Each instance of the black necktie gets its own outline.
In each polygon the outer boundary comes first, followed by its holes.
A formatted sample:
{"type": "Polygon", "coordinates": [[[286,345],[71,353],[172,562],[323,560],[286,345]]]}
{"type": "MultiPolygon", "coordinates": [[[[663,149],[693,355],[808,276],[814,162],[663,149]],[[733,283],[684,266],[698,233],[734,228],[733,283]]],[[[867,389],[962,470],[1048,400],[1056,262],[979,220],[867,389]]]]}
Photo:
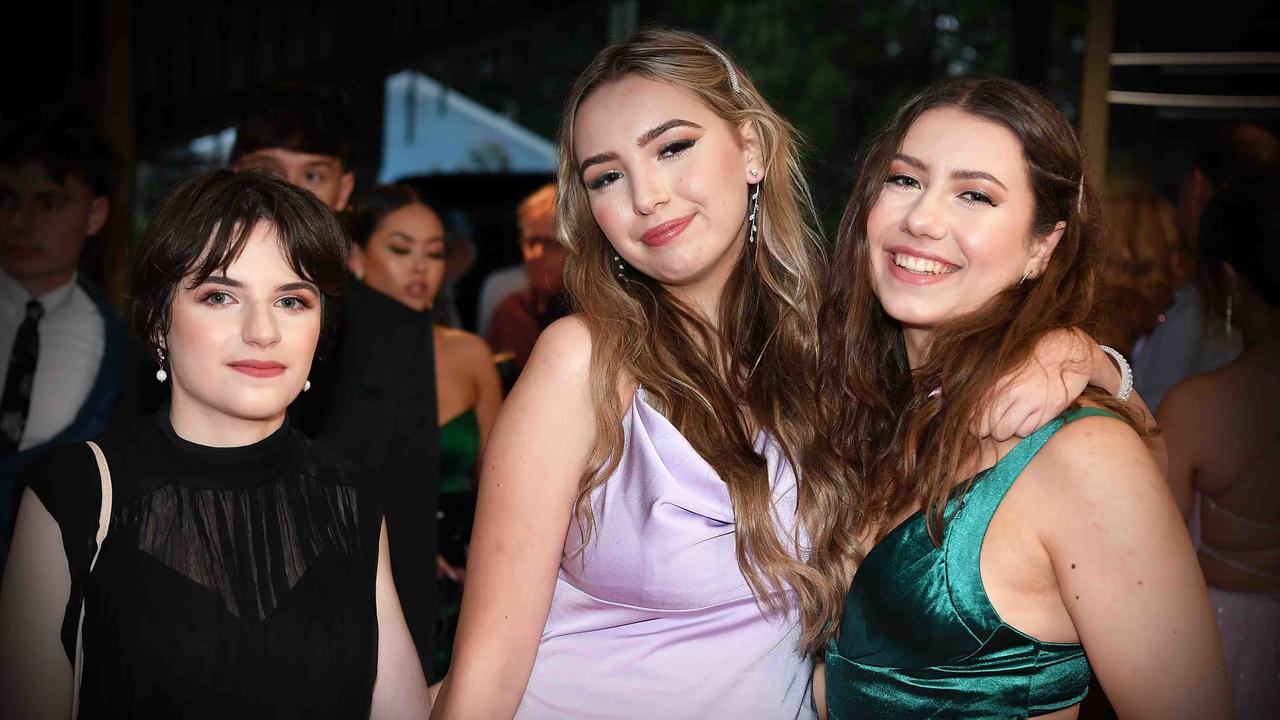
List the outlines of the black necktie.
{"type": "Polygon", "coordinates": [[[39,352],[39,341],[38,324],[45,310],[37,300],[31,300],[27,303],[25,317],[17,332],[11,354],[2,398],[0,398],[0,457],[6,457],[17,451],[26,424],[39,352]]]}

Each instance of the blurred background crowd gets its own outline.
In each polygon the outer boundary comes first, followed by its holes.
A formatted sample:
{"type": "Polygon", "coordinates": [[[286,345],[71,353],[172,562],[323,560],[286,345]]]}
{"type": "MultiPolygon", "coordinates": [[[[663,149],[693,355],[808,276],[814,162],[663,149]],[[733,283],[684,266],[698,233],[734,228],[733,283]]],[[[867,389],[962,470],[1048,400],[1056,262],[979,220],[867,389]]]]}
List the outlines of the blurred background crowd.
{"type": "MultiPolygon", "coordinates": [[[[1111,246],[1106,302],[1114,309],[1100,338],[1132,358],[1136,387],[1170,433],[1171,479],[1197,492],[1196,480],[1261,472],[1260,518],[1210,517],[1204,529],[1219,547],[1270,550],[1272,555],[1204,559],[1211,585],[1280,592],[1280,510],[1274,440],[1250,469],[1222,470],[1188,450],[1210,408],[1232,398],[1232,383],[1266,389],[1280,376],[1275,244],[1242,259],[1201,242],[1201,217],[1215,194],[1235,181],[1275,172],[1280,162],[1279,10],[1266,0],[1243,0],[1186,14],[1153,0],[790,2],[778,0],[625,0],[543,3],[455,0],[306,4],[293,2],[159,3],[142,0],[51,0],[23,8],[8,27],[29,42],[5,44],[5,100],[0,106],[0,373],[0,528],[10,533],[17,471],[47,450],[162,406],[164,392],[121,324],[128,253],[157,198],[177,180],[212,167],[266,170],[316,193],[342,220],[352,243],[353,290],[343,320],[348,324],[313,392],[294,409],[299,426],[384,469],[401,518],[387,516],[398,583],[411,629],[432,679],[444,674],[461,585],[477,464],[495,414],[543,327],[572,310],[561,278],[566,252],[555,236],[554,131],[570,81],[600,48],[652,23],[689,28],[716,38],[750,71],[760,89],[807,139],[807,168],[828,235],[839,216],[865,136],[912,92],[940,78],[978,73],[1013,77],[1038,87],[1081,128],[1094,180],[1104,189],[1111,246]],[[346,374],[368,384],[413,375],[424,377],[422,388],[376,400],[346,374]],[[1245,381],[1231,374],[1178,384],[1235,362],[1245,381]]],[[[1274,409],[1264,404],[1222,421],[1242,428],[1275,427],[1274,409]]]]}

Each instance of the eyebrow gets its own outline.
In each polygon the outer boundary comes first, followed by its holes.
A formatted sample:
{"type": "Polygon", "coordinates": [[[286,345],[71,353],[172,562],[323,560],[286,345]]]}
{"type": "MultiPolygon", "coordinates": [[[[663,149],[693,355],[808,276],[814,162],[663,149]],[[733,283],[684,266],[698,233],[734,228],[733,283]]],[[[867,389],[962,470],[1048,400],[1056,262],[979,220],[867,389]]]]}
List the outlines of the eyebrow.
{"type": "MultiPolygon", "coordinates": [[[[986,172],[974,170],[957,169],[951,172],[950,177],[954,179],[969,180],[983,180],[988,181],[998,186],[1007,192],[1008,188],[996,177],[986,172]]],[[[897,153],[892,157],[922,171],[927,172],[929,168],[925,162],[916,157],[901,153],[897,153]]]]}
{"type": "MultiPolygon", "coordinates": [[[[305,290],[320,294],[318,289],[313,283],[305,281],[297,281],[279,285],[275,290],[278,292],[305,290]]],[[[220,275],[211,275],[203,282],[235,288],[241,288],[245,287],[242,282],[220,275]]]]}
{"type": "MultiPolygon", "coordinates": [[[[689,127],[702,131],[703,127],[691,121],[675,118],[666,121],[646,131],[636,138],[637,147],[644,147],[665,133],[677,127],[689,127]]],[[[591,156],[583,160],[579,167],[580,174],[584,173],[588,167],[618,159],[618,154],[611,152],[606,152],[591,156]]]]}

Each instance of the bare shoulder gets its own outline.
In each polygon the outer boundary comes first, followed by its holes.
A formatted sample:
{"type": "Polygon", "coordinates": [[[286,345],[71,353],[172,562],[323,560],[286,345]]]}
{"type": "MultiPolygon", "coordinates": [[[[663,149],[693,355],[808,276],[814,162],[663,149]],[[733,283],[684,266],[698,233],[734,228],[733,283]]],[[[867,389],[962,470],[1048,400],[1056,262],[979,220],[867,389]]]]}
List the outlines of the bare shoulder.
{"type": "Polygon", "coordinates": [[[453,328],[443,328],[440,335],[441,343],[448,351],[467,362],[492,361],[493,352],[486,341],[478,335],[464,330],[453,328]]]}
{"type": "Polygon", "coordinates": [[[1178,383],[1164,395],[1156,412],[1158,418],[1163,426],[1165,420],[1173,419],[1186,414],[1198,414],[1215,406],[1213,399],[1225,389],[1223,379],[1218,371],[1194,375],[1178,383]]]}
{"type": "Polygon", "coordinates": [[[592,341],[589,329],[583,320],[575,314],[560,319],[552,323],[540,334],[527,364],[522,374],[549,375],[566,380],[584,380],[591,363],[592,341]]]}
{"type": "Polygon", "coordinates": [[[1110,519],[1122,522],[1134,513],[1144,514],[1153,511],[1176,513],[1168,486],[1142,438],[1126,422],[1110,416],[1089,416],[1071,422],[1057,432],[1037,455],[1029,469],[1038,478],[1036,483],[1047,495],[1041,505],[1054,521],[1046,526],[1062,533],[1075,532],[1083,522],[1088,525],[1110,519]]]}

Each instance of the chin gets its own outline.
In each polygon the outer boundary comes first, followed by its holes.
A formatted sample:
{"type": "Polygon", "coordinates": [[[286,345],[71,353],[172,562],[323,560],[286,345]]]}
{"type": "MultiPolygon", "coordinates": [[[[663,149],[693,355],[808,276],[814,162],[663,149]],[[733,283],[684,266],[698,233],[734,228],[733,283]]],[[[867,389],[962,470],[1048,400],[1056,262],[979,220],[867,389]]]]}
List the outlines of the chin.
{"type": "Polygon", "coordinates": [[[238,397],[230,398],[231,402],[227,403],[220,408],[227,415],[244,420],[259,421],[266,421],[277,417],[286,410],[293,398],[281,389],[260,390],[249,397],[238,397]]]}

